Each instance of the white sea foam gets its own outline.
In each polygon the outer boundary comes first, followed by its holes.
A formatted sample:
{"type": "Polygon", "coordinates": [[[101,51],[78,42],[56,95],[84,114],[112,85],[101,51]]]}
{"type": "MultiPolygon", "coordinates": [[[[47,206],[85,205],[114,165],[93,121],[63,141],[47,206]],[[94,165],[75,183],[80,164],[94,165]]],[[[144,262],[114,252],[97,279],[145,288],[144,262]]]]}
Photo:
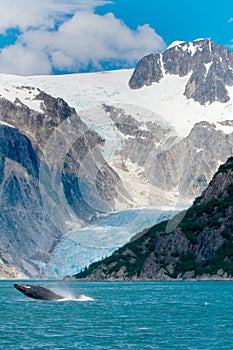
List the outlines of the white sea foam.
{"type": "Polygon", "coordinates": [[[95,299],[86,295],[82,294],[77,296],[76,297],[72,295],[68,295],[66,296],[62,299],[56,301],[62,301],[62,302],[66,301],[70,301],[83,302],[94,301],[95,299]]]}
{"type": "Polygon", "coordinates": [[[79,295],[77,298],[76,296],[76,301],[82,301],[80,302],[90,301],[94,301],[95,299],[91,297],[87,296],[83,294],[79,295]]]}
{"type": "Polygon", "coordinates": [[[72,290],[71,290],[65,286],[62,287],[55,284],[51,289],[52,290],[56,293],[62,296],[65,296],[61,299],[57,300],[58,302],[63,301],[61,302],[68,301],[77,301],[82,302],[93,301],[95,300],[91,297],[84,294],[78,294],[78,295],[72,290]]]}

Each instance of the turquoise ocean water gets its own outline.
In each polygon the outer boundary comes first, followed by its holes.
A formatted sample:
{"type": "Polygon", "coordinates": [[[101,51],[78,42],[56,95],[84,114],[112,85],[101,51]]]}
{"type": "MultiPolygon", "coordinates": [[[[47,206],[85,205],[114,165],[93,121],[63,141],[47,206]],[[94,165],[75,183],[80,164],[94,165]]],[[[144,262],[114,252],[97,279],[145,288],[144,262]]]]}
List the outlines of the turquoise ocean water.
{"type": "MultiPolygon", "coordinates": [[[[42,281],[41,284],[65,295],[67,301],[37,301],[28,298],[14,289],[12,281],[0,281],[0,349],[60,349],[86,349],[90,350],[94,349],[133,349],[137,350],[146,349],[201,349],[205,350],[210,349],[233,349],[233,282],[158,282],[106,283],[52,282],[42,281]],[[72,296],[83,294],[94,299],[87,301],[75,301],[72,296]]],[[[82,300],[86,300],[83,296],[82,300]]]]}

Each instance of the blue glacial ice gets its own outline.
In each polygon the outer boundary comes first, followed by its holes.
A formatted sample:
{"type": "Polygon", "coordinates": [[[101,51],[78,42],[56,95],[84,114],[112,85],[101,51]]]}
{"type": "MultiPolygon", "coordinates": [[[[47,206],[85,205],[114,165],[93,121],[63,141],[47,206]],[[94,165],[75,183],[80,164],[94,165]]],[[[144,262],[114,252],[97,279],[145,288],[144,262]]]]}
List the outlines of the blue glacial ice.
{"type": "Polygon", "coordinates": [[[137,233],[173,216],[176,212],[173,210],[163,210],[156,208],[143,208],[141,209],[133,209],[115,213],[98,221],[96,224],[83,228],[73,229],[67,232],[62,241],[58,244],[53,253],[50,261],[46,267],[45,273],[48,278],[61,278],[73,275],[92,263],[112,254],[117,249],[125,244],[137,233]]]}

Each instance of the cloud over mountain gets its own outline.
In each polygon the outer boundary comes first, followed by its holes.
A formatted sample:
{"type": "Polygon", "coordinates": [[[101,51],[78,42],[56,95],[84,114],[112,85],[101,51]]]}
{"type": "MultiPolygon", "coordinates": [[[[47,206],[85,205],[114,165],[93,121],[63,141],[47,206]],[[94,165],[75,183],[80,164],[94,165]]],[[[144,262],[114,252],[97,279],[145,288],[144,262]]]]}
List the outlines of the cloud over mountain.
{"type": "Polygon", "coordinates": [[[0,16],[0,31],[5,34],[8,29],[15,28],[19,31],[15,42],[3,48],[0,52],[0,71],[4,73],[10,73],[26,75],[37,74],[48,74],[55,71],[75,72],[89,68],[96,70],[100,69],[104,66],[110,68],[121,66],[127,67],[134,65],[139,58],[149,53],[162,50],[165,46],[163,39],[147,24],[140,26],[134,31],[121,20],[117,18],[111,13],[100,15],[94,13],[94,8],[108,3],[108,1],[88,1],[88,5],[85,1],[73,1],[71,5],[66,1],[51,0],[47,1],[43,0],[39,2],[26,0],[19,1],[11,0],[3,5],[0,0],[3,10],[0,16]],[[4,11],[11,14],[10,17],[4,15],[4,11]],[[12,6],[10,11],[8,6],[12,6]]]}

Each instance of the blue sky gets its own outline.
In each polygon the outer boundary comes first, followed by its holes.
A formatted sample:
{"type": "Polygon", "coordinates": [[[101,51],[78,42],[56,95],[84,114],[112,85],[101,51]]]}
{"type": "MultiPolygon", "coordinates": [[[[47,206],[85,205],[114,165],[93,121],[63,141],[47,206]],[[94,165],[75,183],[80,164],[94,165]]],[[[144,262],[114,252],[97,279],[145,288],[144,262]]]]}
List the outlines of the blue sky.
{"type": "Polygon", "coordinates": [[[190,41],[200,38],[207,37],[230,48],[233,43],[233,5],[232,0],[212,1],[197,0],[192,4],[186,1],[126,0],[0,0],[1,9],[0,16],[0,72],[25,75],[44,74],[59,74],[89,71],[99,71],[105,69],[116,69],[130,67],[134,67],[137,61],[146,54],[163,51],[171,42],[177,40],[190,41]]]}
{"type": "Polygon", "coordinates": [[[176,40],[191,41],[201,37],[211,38],[216,42],[223,44],[225,46],[230,44],[233,37],[233,0],[211,0],[196,0],[192,2],[185,0],[167,0],[163,1],[151,0],[115,0],[114,3],[107,5],[97,9],[98,13],[104,14],[107,11],[113,12],[118,17],[123,19],[127,25],[133,28],[146,23],[150,24],[165,41],[168,44],[176,40]]]}

